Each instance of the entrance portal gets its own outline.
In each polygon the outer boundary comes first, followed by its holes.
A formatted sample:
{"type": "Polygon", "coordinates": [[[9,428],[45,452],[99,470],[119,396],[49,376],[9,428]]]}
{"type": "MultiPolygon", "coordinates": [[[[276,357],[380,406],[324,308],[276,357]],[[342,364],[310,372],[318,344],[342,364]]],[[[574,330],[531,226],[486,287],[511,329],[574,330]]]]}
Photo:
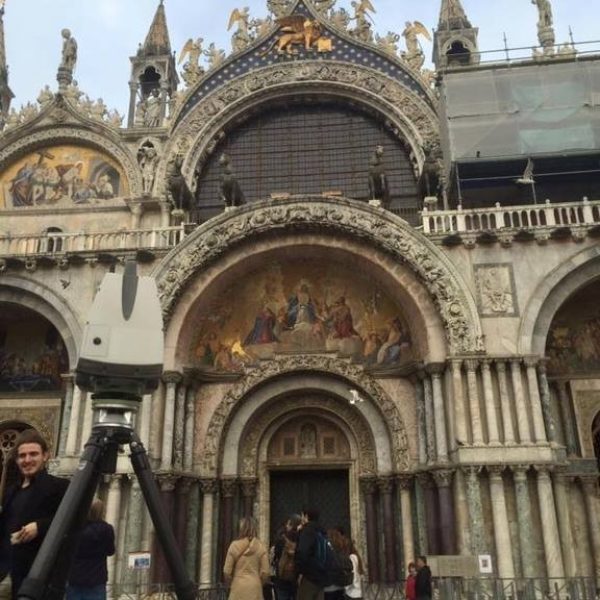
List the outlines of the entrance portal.
{"type": "Polygon", "coordinates": [[[334,527],[343,527],[345,534],[351,536],[350,521],[349,486],[348,469],[335,470],[303,470],[271,471],[270,478],[270,505],[271,509],[270,524],[271,537],[273,542],[278,530],[290,514],[299,513],[301,509],[311,507],[320,511],[320,522],[325,528],[334,527]]]}

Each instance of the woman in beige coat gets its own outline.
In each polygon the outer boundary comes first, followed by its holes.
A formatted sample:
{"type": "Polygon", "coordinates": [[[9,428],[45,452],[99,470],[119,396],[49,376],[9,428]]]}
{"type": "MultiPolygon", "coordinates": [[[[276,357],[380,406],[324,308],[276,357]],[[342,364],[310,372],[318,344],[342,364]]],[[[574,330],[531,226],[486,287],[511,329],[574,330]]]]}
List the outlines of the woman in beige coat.
{"type": "Polygon", "coordinates": [[[226,583],[231,585],[229,600],[263,600],[262,586],[269,580],[270,573],[267,550],[262,542],[256,538],[257,528],[255,519],[247,517],[240,520],[238,539],[231,543],[228,550],[223,570],[226,583]]]}

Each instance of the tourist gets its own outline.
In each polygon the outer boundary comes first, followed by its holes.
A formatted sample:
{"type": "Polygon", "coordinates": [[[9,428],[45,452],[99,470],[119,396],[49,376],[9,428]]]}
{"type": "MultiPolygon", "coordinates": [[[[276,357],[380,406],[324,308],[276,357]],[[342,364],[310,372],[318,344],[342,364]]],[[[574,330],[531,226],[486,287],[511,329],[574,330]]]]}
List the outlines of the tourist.
{"type": "Polygon", "coordinates": [[[415,583],[416,599],[419,600],[431,600],[432,596],[432,575],[425,556],[420,556],[417,558],[416,565],[417,570],[415,583]]]}
{"type": "Polygon", "coordinates": [[[326,576],[324,565],[320,563],[317,555],[319,535],[324,537],[325,533],[318,523],[320,513],[315,509],[303,509],[302,516],[302,527],[299,534],[295,560],[296,560],[296,570],[299,575],[297,596],[297,600],[324,600],[323,589],[326,583],[326,576]]]}
{"type": "Polygon", "coordinates": [[[405,594],[406,600],[416,600],[417,597],[416,592],[416,579],[417,571],[416,566],[414,562],[410,562],[408,565],[408,573],[405,586],[405,594]]]}
{"type": "Polygon", "coordinates": [[[364,569],[362,560],[356,548],[354,541],[347,539],[349,557],[352,563],[353,571],[353,583],[345,587],[345,597],[348,599],[357,600],[363,598],[363,587],[362,583],[364,575],[364,569]]]}
{"type": "Polygon", "coordinates": [[[276,600],[291,600],[295,599],[297,579],[295,564],[295,555],[298,538],[298,528],[301,522],[301,516],[294,514],[289,517],[284,526],[274,546],[274,555],[273,560],[274,572],[273,583],[275,592],[276,600]]]}

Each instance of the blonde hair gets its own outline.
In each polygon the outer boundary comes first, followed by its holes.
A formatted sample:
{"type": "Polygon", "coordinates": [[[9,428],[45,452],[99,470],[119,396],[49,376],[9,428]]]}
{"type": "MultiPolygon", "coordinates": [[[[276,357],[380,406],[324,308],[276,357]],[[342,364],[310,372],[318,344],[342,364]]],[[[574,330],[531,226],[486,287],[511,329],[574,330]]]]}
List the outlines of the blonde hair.
{"type": "Polygon", "coordinates": [[[245,539],[243,538],[252,539],[257,536],[257,521],[252,517],[242,517],[239,522],[239,534],[238,539],[245,539]]]}
{"type": "Polygon", "coordinates": [[[88,521],[102,521],[104,514],[104,503],[99,499],[97,498],[93,500],[88,513],[88,521]]]}

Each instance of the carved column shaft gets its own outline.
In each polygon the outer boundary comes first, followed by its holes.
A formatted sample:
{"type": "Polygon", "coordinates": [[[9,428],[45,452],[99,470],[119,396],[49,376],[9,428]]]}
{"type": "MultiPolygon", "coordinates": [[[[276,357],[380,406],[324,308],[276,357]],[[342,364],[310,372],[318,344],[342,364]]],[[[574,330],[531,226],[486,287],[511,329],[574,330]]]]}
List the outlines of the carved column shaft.
{"type": "Polygon", "coordinates": [[[213,539],[214,501],[217,484],[216,480],[209,479],[201,480],[200,484],[203,497],[202,512],[202,527],[201,552],[198,579],[199,586],[202,588],[210,587],[213,583],[212,572],[213,550],[213,539]]]}
{"type": "Polygon", "coordinates": [[[139,416],[139,436],[144,446],[149,450],[150,434],[150,429],[152,417],[152,394],[148,394],[143,396],[142,404],[141,404],[139,416]]]}
{"type": "Polygon", "coordinates": [[[434,463],[436,459],[435,436],[434,406],[433,391],[431,381],[429,377],[425,375],[423,381],[425,404],[425,418],[426,432],[427,454],[427,463],[430,464],[434,463]]]}
{"type": "Polygon", "coordinates": [[[127,123],[129,128],[133,127],[134,123],[137,96],[138,92],[139,86],[138,82],[134,81],[129,81],[130,93],[130,98],[127,123]]]}
{"type": "Polygon", "coordinates": [[[373,478],[363,478],[361,482],[365,502],[366,518],[366,530],[367,542],[368,562],[369,580],[374,583],[380,582],[379,558],[378,553],[378,529],[377,525],[378,521],[376,504],[375,500],[376,486],[376,480],[373,478]]]}
{"type": "Polygon", "coordinates": [[[443,470],[434,472],[434,477],[438,490],[440,534],[441,548],[441,553],[445,555],[452,555],[456,554],[456,521],[453,498],[452,485],[453,471],[447,470],[443,470]]]}
{"type": "Polygon", "coordinates": [[[496,369],[498,378],[501,413],[504,436],[504,443],[507,445],[513,445],[515,442],[515,436],[510,399],[508,389],[508,385],[506,369],[506,362],[499,360],[501,361],[496,361],[496,369]]]}
{"type": "Polygon", "coordinates": [[[468,444],[468,439],[463,391],[463,385],[461,369],[462,364],[462,360],[452,360],[452,382],[455,430],[456,440],[462,444],[468,444]]]}
{"type": "Polygon", "coordinates": [[[390,477],[380,478],[378,482],[382,503],[384,528],[385,560],[386,583],[395,583],[397,580],[397,575],[396,566],[397,562],[396,553],[396,535],[394,501],[393,503],[394,480],[390,477]]]}
{"type": "MultiPolygon", "coordinates": [[[[112,475],[110,481],[106,501],[106,514],[105,518],[107,522],[113,526],[115,537],[115,544],[118,539],[119,531],[119,513],[121,501],[121,478],[117,475],[112,475]]],[[[114,584],[116,576],[116,555],[107,558],[108,580],[108,584],[114,584]]]]}
{"type": "Polygon", "coordinates": [[[187,507],[187,529],[186,542],[184,554],[188,576],[193,580],[196,575],[196,568],[198,550],[199,530],[200,484],[196,481],[191,483],[187,507]]]}
{"type": "Polygon", "coordinates": [[[577,439],[575,431],[575,427],[571,409],[571,400],[568,389],[568,382],[562,380],[556,382],[559,395],[559,403],[563,428],[568,456],[575,456],[577,453],[577,439]]]}
{"type": "Polygon", "coordinates": [[[407,572],[409,563],[413,560],[415,551],[411,501],[412,477],[404,477],[399,479],[402,527],[403,561],[403,573],[407,572]]]}
{"type": "Polygon", "coordinates": [[[490,365],[491,361],[487,359],[482,361],[481,367],[485,408],[488,434],[488,443],[491,445],[500,445],[499,431],[497,419],[493,388],[490,365]]]}
{"type": "Polygon", "coordinates": [[[522,576],[528,578],[536,576],[533,569],[534,557],[533,544],[531,505],[527,474],[528,466],[522,466],[513,468],[513,474],[515,485],[516,504],[520,550],[521,572],[522,576]]]}
{"type": "Polygon", "coordinates": [[[483,515],[478,467],[468,467],[466,470],[466,486],[467,500],[471,523],[471,550],[474,555],[484,554],[486,549],[484,540],[483,515]]]}
{"type": "Polygon", "coordinates": [[[74,391],[74,378],[72,374],[65,374],[60,376],[63,379],[65,387],[65,393],[63,413],[61,421],[61,425],[57,455],[62,457],[65,453],[65,451],[70,423],[70,418],[72,407],[74,391]]]}
{"type": "Polygon", "coordinates": [[[587,520],[589,530],[592,543],[594,572],[597,584],[600,585],[600,516],[598,508],[598,476],[593,476],[588,478],[583,478],[582,482],[583,486],[587,520]]]}
{"type": "Polygon", "coordinates": [[[176,393],[174,421],[173,459],[173,466],[176,471],[183,471],[184,451],[185,412],[186,398],[188,389],[186,384],[183,380],[179,386],[176,393]]]}
{"type": "Polygon", "coordinates": [[[448,444],[446,426],[446,415],[444,398],[443,394],[442,379],[443,365],[436,365],[432,370],[432,385],[434,413],[435,435],[437,455],[437,462],[448,462],[448,444]]]}
{"type": "Polygon", "coordinates": [[[472,443],[475,445],[483,445],[483,436],[477,379],[477,375],[476,370],[478,366],[478,360],[470,359],[465,361],[467,373],[467,378],[470,418],[472,434],[472,443]]]}
{"type": "Polygon", "coordinates": [[[563,474],[556,473],[554,479],[554,490],[558,523],[559,528],[562,552],[566,577],[574,577],[577,573],[577,568],[574,550],[574,541],[572,531],[570,513],[570,501],[568,493],[569,479],[563,474]]]}
{"type": "Polygon", "coordinates": [[[82,397],[83,393],[79,387],[75,386],[73,390],[72,406],[70,416],[65,449],[66,456],[73,456],[76,454],[77,444],[77,437],[80,430],[79,424],[81,411],[82,397]]]}
{"type": "Polygon", "coordinates": [[[556,441],[556,427],[552,413],[551,404],[551,399],[545,361],[541,360],[538,365],[538,369],[539,389],[542,413],[548,439],[551,443],[556,441]]]}
{"type": "Polygon", "coordinates": [[[464,474],[461,469],[455,472],[454,483],[454,503],[456,515],[457,533],[457,550],[460,555],[469,555],[471,551],[470,526],[471,523],[469,515],[467,498],[466,493],[466,486],[464,474]]]}
{"type": "Polygon", "coordinates": [[[423,385],[420,380],[415,377],[413,380],[413,385],[416,396],[416,407],[417,429],[418,453],[419,463],[422,465],[426,464],[427,460],[427,443],[425,405],[425,398],[423,385]]]}
{"type": "Polygon", "coordinates": [[[537,482],[540,511],[540,516],[542,524],[542,534],[545,553],[547,572],[549,578],[564,578],[564,570],[560,546],[560,540],[558,534],[558,528],[552,484],[548,471],[544,469],[538,470],[537,482]]]}
{"type": "Polygon", "coordinates": [[[193,467],[194,443],[195,415],[195,391],[193,386],[189,386],[187,391],[185,411],[184,451],[183,467],[186,472],[192,471],[193,467]]]}
{"type": "MultiPolygon", "coordinates": [[[[139,482],[136,477],[133,477],[129,498],[126,527],[125,542],[125,546],[129,552],[142,551],[143,517],[143,497],[139,482]]],[[[123,574],[122,579],[125,583],[131,586],[135,586],[137,582],[137,573],[133,570],[128,568],[128,558],[126,554],[121,560],[123,574]]],[[[131,592],[131,590],[126,591],[131,592]]]]}
{"type": "Polygon", "coordinates": [[[161,470],[170,470],[172,466],[173,454],[174,425],[175,423],[175,407],[176,389],[177,385],[181,380],[181,374],[174,372],[164,372],[163,379],[166,385],[165,406],[163,424],[163,431],[161,459],[161,470]]]}
{"type": "Polygon", "coordinates": [[[515,577],[509,526],[502,473],[500,468],[492,468],[490,471],[490,489],[494,527],[494,534],[498,567],[498,573],[500,578],[511,579],[515,577]]]}
{"type": "Polygon", "coordinates": [[[534,437],[536,443],[547,443],[547,437],[544,422],[541,400],[538,383],[537,370],[537,359],[528,356],[525,361],[530,402],[533,420],[534,437]]]}
{"type": "Polygon", "coordinates": [[[517,427],[519,435],[519,440],[521,444],[527,444],[531,443],[531,438],[528,414],[524,394],[522,382],[521,365],[520,359],[515,359],[510,361],[511,367],[511,374],[514,393],[515,402],[517,417],[517,427]]]}

